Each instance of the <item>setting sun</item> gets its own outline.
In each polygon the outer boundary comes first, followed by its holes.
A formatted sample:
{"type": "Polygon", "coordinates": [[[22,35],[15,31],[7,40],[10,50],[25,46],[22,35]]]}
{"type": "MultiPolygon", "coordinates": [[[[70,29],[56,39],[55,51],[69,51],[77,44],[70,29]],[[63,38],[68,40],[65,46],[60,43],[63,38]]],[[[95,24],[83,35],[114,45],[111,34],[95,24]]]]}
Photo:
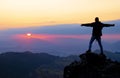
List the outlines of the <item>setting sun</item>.
{"type": "Polygon", "coordinates": [[[27,33],[27,35],[29,38],[32,34],[31,33],[27,33]]]}

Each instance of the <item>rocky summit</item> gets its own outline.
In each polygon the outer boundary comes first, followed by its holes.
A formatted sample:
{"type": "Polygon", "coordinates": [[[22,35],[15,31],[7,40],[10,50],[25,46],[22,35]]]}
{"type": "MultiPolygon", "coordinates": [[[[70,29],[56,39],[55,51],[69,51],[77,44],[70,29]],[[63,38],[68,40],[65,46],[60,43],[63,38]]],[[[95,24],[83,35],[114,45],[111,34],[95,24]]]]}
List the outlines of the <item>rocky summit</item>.
{"type": "Polygon", "coordinates": [[[120,63],[116,61],[112,61],[111,59],[107,59],[106,55],[102,54],[98,54],[91,52],[87,53],[85,53],[80,55],[80,57],[79,55],[80,59],[79,61],[75,61],[73,62],[69,65],[64,68],[64,78],[120,78],[120,63]]]}

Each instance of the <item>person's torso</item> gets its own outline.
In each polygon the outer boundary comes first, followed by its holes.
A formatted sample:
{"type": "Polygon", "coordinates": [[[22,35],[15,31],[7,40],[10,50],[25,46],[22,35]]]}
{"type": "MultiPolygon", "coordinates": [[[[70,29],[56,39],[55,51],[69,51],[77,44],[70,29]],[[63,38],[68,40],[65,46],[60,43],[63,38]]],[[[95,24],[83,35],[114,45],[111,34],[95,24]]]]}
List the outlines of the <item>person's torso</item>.
{"type": "Polygon", "coordinates": [[[102,36],[102,32],[103,24],[100,22],[94,22],[93,24],[93,28],[92,35],[95,36],[102,36]]]}

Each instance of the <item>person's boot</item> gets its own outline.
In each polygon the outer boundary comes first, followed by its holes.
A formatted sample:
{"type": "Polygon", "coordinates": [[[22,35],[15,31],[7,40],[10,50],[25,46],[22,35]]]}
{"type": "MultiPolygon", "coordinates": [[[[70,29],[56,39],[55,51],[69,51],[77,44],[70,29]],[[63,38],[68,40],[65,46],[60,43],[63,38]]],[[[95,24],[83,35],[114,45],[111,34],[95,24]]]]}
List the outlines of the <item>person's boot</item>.
{"type": "Polygon", "coordinates": [[[103,62],[106,58],[106,55],[102,52],[100,54],[101,58],[102,56],[103,62]]]}
{"type": "Polygon", "coordinates": [[[100,55],[104,55],[103,51],[102,53],[101,51],[100,55]]]}
{"type": "Polygon", "coordinates": [[[90,53],[91,51],[92,50],[87,50],[86,53],[90,53]]]}

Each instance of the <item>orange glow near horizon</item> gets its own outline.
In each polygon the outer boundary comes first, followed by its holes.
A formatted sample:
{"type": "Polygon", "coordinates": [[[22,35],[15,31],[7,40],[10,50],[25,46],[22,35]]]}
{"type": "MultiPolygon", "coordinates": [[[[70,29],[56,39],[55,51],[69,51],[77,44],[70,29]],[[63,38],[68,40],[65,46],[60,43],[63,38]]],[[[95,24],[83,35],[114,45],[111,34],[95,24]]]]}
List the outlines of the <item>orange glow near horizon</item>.
{"type": "MultiPolygon", "coordinates": [[[[92,35],[86,35],[88,34],[84,35],[65,35],[57,34],[59,35],[55,34],[57,35],[53,34],[33,34],[31,35],[33,36],[29,37],[24,34],[19,34],[13,37],[20,40],[27,41],[28,40],[29,41],[33,41],[30,39],[35,39],[44,41],[51,42],[53,43],[58,41],[58,43],[60,39],[79,39],[82,40],[80,39],[85,40],[89,40],[91,36],[92,35]]],[[[109,41],[114,40],[120,40],[120,35],[119,37],[120,34],[105,34],[102,36],[102,40],[108,41],[111,40],[109,41]]]]}
{"type": "Polygon", "coordinates": [[[111,20],[120,19],[120,9],[119,11],[120,5],[120,0],[0,0],[0,29],[17,28],[27,27],[32,26],[41,26],[57,24],[65,24],[78,23],[89,22],[93,21],[96,16],[100,17],[102,21],[109,20],[111,20]]]}

